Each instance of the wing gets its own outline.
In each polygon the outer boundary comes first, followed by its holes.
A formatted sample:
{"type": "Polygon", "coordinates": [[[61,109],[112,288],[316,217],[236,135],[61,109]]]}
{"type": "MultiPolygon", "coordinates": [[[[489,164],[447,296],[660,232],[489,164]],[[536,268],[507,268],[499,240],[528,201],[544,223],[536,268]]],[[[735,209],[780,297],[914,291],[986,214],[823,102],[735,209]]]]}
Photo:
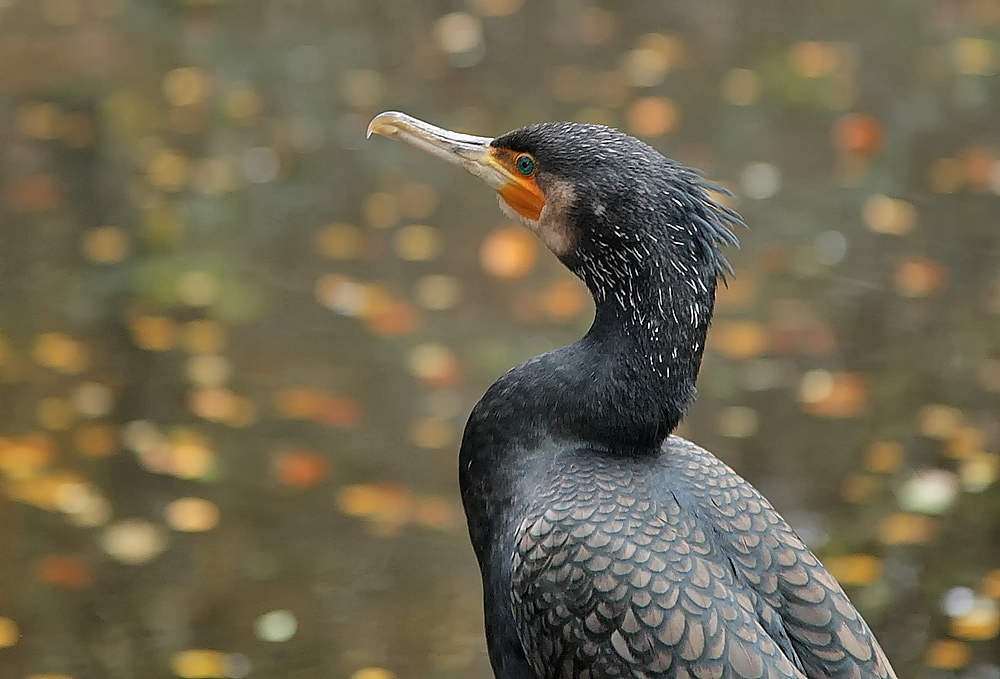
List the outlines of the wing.
{"type": "Polygon", "coordinates": [[[833,580],[757,492],[711,455],[684,441],[691,449],[669,459],[661,473],[680,483],[668,490],[643,465],[597,457],[564,459],[537,491],[536,510],[521,523],[512,574],[513,611],[524,651],[540,679],[673,678],[719,679],[893,677],[866,626],[833,580]],[[693,492],[688,486],[693,478],[701,484],[693,492]],[[707,454],[713,463],[699,459],[707,454]]]}
{"type": "Polygon", "coordinates": [[[837,582],[763,496],[730,468],[705,450],[679,437],[670,437],[664,445],[669,476],[683,482],[702,513],[718,528],[720,546],[729,559],[739,579],[749,584],[762,602],[762,618],[778,617],[809,678],[856,679],[862,678],[896,679],[896,675],[871,631],[837,582]]]}
{"type": "Polygon", "coordinates": [[[522,523],[513,570],[514,613],[523,648],[539,679],[593,679],[662,677],[708,679],[802,679],[802,674],[761,626],[752,598],[736,584],[732,570],[709,558],[708,535],[686,518],[677,501],[653,501],[640,479],[625,469],[608,466],[587,469],[570,467],[561,470],[559,480],[542,489],[544,510],[522,523]],[[615,489],[628,488],[628,495],[618,493],[615,489]]]}

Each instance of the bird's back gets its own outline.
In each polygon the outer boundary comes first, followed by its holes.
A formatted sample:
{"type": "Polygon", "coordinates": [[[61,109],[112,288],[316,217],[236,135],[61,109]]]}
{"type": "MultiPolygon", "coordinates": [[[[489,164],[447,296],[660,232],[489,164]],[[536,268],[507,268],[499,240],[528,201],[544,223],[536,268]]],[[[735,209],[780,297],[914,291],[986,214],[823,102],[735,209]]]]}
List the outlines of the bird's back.
{"type": "Polygon", "coordinates": [[[895,678],[874,636],[837,583],[767,501],[749,484],[714,456],[684,439],[671,436],[656,457],[620,457],[585,449],[562,451],[540,472],[522,497],[526,509],[518,525],[510,580],[512,613],[523,652],[539,679],[599,679],[657,677],[708,679],[801,677],[840,679],[895,678]]]}

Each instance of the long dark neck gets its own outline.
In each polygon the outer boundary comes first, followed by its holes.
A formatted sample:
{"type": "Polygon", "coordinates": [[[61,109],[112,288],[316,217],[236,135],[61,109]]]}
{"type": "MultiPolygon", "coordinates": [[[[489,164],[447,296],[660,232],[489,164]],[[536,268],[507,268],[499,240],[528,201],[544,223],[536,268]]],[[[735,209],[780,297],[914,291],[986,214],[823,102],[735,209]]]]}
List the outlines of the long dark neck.
{"type": "Polygon", "coordinates": [[[588,336],[596,342],[625,349],[650,372],[650,379],[661,379],[693,389],[702,358],[705,341],[713,310],[715,287],[714,277],[700,280],[677,276],[666,276],[655,266],[651,271],[641,271],[624,291],[607,295],[602,292],[595,293],[596,315],[588,336]]]}
{"type": "Polygon", "coordinates": [[[594,421],[601,432],[587,426],[589,436],[608,436],[611,441],[630,441],[639,446],[657,444],[675,428],[695,396],[695,383],[700,366],[713,309],[716,280],[714,273],[664,257],[650,257],[611,273],[605,271],[599,277],[586,268],[577,270],[594,295],[596,307],[595,319],[589,333],[572,347],[600,370],[594,370],[592,379],[579,387],[593,406],[603,412],[594,421]]]}
{"type": "Polygon", "coordinates": [[[493,563],[487,549],[496,543],[495,529],[506,520],[516,520],[516,513],[511,513],[525,478],[529,479],[545,460],[569,448],[579,447],[624,456],[657,454],[664,439],[672,432],[695,396],[695,385],[713,305],[716,283],[715,272],[692,266],[689,270],[668,260],[651,258],[611,273],[574,267],[591,289],[596,305],[595,321],[587,334],[575,343],[531,359],[498,379],[476,406],[467,426],[460,454],[460,479],[473,542],[485,570],[493,563]]]}

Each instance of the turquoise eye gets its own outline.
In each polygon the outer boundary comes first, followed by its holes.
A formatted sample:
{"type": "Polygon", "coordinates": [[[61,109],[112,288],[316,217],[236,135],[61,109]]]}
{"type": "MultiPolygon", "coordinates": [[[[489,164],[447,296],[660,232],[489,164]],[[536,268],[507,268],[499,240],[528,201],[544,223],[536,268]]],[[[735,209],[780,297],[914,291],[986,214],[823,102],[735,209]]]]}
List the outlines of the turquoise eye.
{"type": "Polygon", "coordinates": [[[535,160],[530,155],[522,154],[516,158],[516,166],[518,171],[525,176],[529,176],[535,172],[535,160]]]}

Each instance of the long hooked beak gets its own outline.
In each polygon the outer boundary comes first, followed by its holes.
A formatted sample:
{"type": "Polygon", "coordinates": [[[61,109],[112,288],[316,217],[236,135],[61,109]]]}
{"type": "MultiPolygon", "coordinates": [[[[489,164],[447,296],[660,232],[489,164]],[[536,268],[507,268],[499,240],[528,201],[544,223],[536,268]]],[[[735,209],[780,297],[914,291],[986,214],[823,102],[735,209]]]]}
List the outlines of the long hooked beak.
{"type": "Polygon", "coordinates": [[[519,213],[532,221],[538,220],[545,203],[544,196],[532,177],[521,176],[512,166],[515,154],[508,149],[498,148],[491,145],[493,139],[463,134],[443,129],[400,112],[391,111],[378,114],[368,126],[367,135],[377,134],[403,141],[455,165],[460,166],[484,181],[498,192],[503,200],[519,213]]]}

